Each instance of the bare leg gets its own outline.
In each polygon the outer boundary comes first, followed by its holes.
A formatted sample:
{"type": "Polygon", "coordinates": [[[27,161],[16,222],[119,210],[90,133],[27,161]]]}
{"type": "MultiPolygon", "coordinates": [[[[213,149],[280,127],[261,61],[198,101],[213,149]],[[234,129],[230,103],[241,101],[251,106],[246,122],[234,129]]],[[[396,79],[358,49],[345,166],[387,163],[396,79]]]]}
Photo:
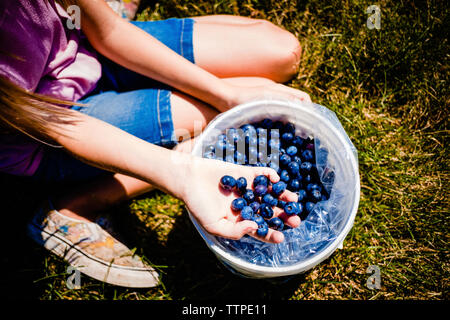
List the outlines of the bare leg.
{"type": "Polygon", "coordinates": [[[223,78],[247,76],[263,77],[279,82],[285,82],[292,78],[297,71],[301,55],[301,47],[298,40],[294,35],[279,27],[265,20],[260,20],[228,15],[194,17],[195,22],[193,39],[196,64],[219,77],[223,78]]]}

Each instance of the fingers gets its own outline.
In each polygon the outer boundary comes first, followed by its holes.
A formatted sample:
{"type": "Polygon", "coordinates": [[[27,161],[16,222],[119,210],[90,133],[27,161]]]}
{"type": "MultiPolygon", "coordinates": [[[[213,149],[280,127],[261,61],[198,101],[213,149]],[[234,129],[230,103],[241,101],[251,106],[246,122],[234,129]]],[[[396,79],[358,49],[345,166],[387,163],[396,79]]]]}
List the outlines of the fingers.
{"type": "Polygon", "coordinates": [[[270,229],[265,237],[258,236],[257,233],[258,226],[254,221],[242,220],[237,222],[233,222],[226,219],[222,219],[216,223],[204,227],[208,232],[216,236],[227,238],[233,240],[238,240],[247,234],[261,241],[269,243],[280,243],[284,241],[284,236],[282,232],[270,229]]]}
{"type": "Polygon", "coordinates": [[[300,217],[296,215],[290,215],[286,214],[283,210],[279,208],[275,208],[274,211],[274,216],[278,217],[287,225],[293,228],[297,228],[300,225],[301,221],[300,217]]]}
{"type": "Polygon", "coordinates": [[[284,201],[287,202],[297,202],[298,200],[298,195],[295,193],[291,191],[286,189],[279,197],[279,199],[284,201]]]}
{"type": "Polygon", "coordinates": [[[279,181],[280,179],[279,175],[277,173],[274,169],[266,167],[256,167],[258,168],[254,168],[256,175],[262,175],[267,176],[272,183],[275,183],[279,181]]]}
{"type": "Polygon", "coordinates": [[[261,241],[269,243],[280,243],[284,241],[284,236],[282,232],[274,230],[269,228],[269,230],[266,236],[265,237],[261,237],[257,235],[256,231],[253,232],[253,231],[249,233],[249,235],[261,241]]]}
{"type": "Polygon", "coordinates": [[[311,98],[310,97],[307,93],[297,89],[292,88],[288,86],[281,84],[277,84],[278,88],[284,92],[291,95],[294,99],[296,98],[306,102],[311,102],[311,98]]]}
{"type": "Polygon", "coordinates": [[[210,233],[214,235],[234,240],[238,240],[246,234],[256,233],[256,231],[258,228],[257,224],[253,221],[247,220],[243,220],[236,222],[231,221],[227,219],[222,219],[217,222],[213,224],[204,227],[210,233]]]}
{"type": "MultiPolygon", "coordinates": [[[[274,211],[275,216],[277,216],[284,221],[285,224],[293,228],[295,228],[299,226],[301,222],[301,219],[296,215],[287,215],[283,210],[279,208],[275,208],[274,211]]],[[[298,195],[292,191],[286,190],[280,195],[279,199],[284,201],[287,202],[297,202],[298,200],[298,195]]]]}

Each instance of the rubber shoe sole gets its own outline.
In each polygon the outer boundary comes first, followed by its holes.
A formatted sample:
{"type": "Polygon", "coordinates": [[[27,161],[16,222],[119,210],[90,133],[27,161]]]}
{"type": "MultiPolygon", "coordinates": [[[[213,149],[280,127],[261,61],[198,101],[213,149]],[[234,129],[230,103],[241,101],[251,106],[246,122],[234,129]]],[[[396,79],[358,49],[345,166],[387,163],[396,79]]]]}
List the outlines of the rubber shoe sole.
{"type": "Polygon", "coordinates": [[[134,288],[147,288],[159,285],[159,277],[157,272],[150,267],[141,268],[137,267],[128,267],[115,264],[112,262],[108,263],[95,257],[84,251],[75,244],[70,243],[65,239],[54,233],[49,233],[40,226],[36,225],[32,220],[27,227],[27,235],[37,243],[65,260],[77,270],[86,275],[94,279],[107,283],[119,286],[134,288]]]}

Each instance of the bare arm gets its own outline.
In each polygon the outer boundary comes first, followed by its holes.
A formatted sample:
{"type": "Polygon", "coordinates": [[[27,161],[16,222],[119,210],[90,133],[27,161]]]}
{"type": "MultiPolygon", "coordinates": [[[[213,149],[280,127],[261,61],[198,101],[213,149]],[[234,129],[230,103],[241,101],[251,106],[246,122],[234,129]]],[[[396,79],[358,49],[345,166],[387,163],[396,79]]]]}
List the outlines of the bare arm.
{"type": "Polygon", "coordinates": [[[96,50],[111,60],[129,69],[166,84],[211,105],[219,111],[223,112],[236,105],[263,97],[278,97],[286,99],[295,99],[305,101],[310,101],[309,96],[304,92],[276,83],[263,86],[251,87],[243,87],[232,85],[201,68],[176,53],[152,36],[130,23],[121,18],[102,0],[78,0],[82,11],[82,29],[90,42],[96,50]]]}
{"type": "Polygon", "coordinates": [[[150,183],[155,186],[179,198],[183,198],[183,186],[179,183],[175,184],[171,182],[181,178],[187,171],[187,165],[193,159],[191,155],[166,149],[149,143],[107,123],[75,111],[70,111],[76,124],[57,127],[50,127],[50,135],[70,153],[84,162],[96,167],[113,172],[122,173],[150,183]],[[171,162],[178,165],[172,167],[171,162]]]}
{"type": "MultiPolygon", "coordinates": [[[[73,119],[78,122],[73,125],[63,125],[56,127],[49,124],[49,135],[59,143],[69,152],[81,160],[94,166],[134,177],[149,183],[184,201],[192,214],[206,230],[215,235],[237,239],[248,233],[255,237],[257,226],[253,221],[240,221],[239,216],[230,209],[231,201],[236,197],[235,193],[225,194],[219,190],[218,184],[220,179],[223,175],[231,175],[237,178],[243,176],[250,182],[258,175],[263,174],[269,177],[273,183],[279,181],[279,177],[273,169],[260,167],[250,167],[240,166],[216,160],[198,158],[191,155],[166,149],[146,142],[102,121],[74,111],[70,111],[73,115],[73,119]]],[[[262,240],[270,242],[283,242],[283,234],[278,231],[270,230],[268,235],[262,240]]],[[[284,217],[285,222],[293,227],[299,226],[300,221],[297,216],[284,217]]],[[[284,200],[291,201],[296,201],[298,196],[288,191],[284,191],[284,200]]],[[[283,216],[281,209],[275,214],[283,216]]]]}
{"type": "Polygon", "coordinates": [[[149,34],[121,18],[102,0],[79,0],[82,13],[81,19],[83,31],[94,48],[103,55],[129,69],[169,85],[192,96],[219,108],[223,111],[231,106],[229,87],[225,82],[179,55],[149,34]]]}

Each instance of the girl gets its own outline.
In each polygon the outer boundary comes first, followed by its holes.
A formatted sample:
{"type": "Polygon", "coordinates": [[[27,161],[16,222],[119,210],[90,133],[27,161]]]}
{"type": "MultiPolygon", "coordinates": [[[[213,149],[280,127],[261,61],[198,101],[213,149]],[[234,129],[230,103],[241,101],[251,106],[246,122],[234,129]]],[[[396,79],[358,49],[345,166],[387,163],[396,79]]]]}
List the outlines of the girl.
{"type": "MultiPolygon", "coordinates": [[[[212,234],[237,240],[246,234],[256,237],[257,225],[251,221],[241,221],[229,208],[234,195],[221,192],[217,183],[222,175],[243,176],[249,181],[259,174],[267,175],[273,183],[280,179],[271,168],[247,167],[190,156],[190,141],[177,144],[176,131],[188,132],[193,139],[198,123],[203,128],[215,116],[239,104],[267,95],[310,101],[307,94],[280,84],[295,75],[300,58],[300,45],[294,36],[268,22],[235,16],[210,16],[149,22],[128,22],[120,17],[102,0],[59,1],[49,0],[3,0],[0,5],[0,115],[2,132],[0,143],[0,170],[5,173],[27,176],[40,183],[54,186],[62,182],[73,187],[52,196],[38,211],[27,229],[32,238],[91,277],[113,284],[132,287],[149,287],[158,284],[158,275],[152,268],[130,253],[129,249],[113,236],[107,225],[96,214],[107,207],[157,188],[181,199],[203,227],[212,234]],[[66,11],[70,4],[80,9],[81,31],[73,26],[66,11]]],[[[283,233],[271,230],[262,241],[278,243],[283,241],[283,233]]],[[[300,224],[298,216],[288,217],[280,210],[276,212],[291,228],[300,224]]],[[[295,201],[298,197],[287,190],[282,197],[288,201],[295,201]]]]}

